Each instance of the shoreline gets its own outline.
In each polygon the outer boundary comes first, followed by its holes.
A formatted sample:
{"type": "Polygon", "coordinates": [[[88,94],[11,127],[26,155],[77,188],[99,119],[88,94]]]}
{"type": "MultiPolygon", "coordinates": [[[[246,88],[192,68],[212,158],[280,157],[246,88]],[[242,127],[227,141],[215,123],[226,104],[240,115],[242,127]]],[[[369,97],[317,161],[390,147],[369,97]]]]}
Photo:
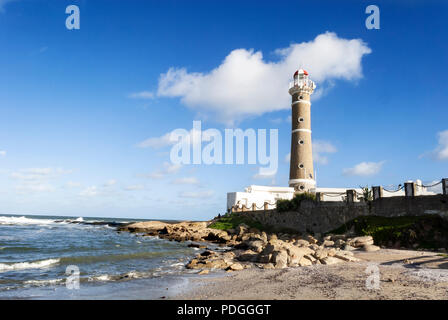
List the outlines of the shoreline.
{"type": "Polygon", "coordinates": [[[186,292],[170,297],[170,299],[183,300],[313,300],[409,300],[417,299],[434,300],[448,299],[448,258],[432,252],[390,249],[382,249],[375,252],[359,252],[354,255],[363,261],[333,265],[314,265],[303,267],[267,270],[254,268],[228,274],[212,274],[206,277],[191,279],[190,284],[191,288],[186,292]],[[373,264],[379,267],[379,289],[368,289],[365,282],[369,276],[365,270],[373,264]]]}

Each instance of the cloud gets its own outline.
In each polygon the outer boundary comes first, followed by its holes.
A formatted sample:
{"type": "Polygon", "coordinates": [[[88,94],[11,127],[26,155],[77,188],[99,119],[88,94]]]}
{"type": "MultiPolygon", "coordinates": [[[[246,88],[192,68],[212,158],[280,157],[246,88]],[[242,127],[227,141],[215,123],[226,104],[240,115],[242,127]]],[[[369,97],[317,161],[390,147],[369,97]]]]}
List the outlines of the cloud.
{"type": "Polygon", "coordinates": [[[145,187],[142,185],[132,185],[124,187],[124,190],[129,191],[143,190],[145,187]]]}
{"type": "Polygon", "coordinates": [[[186,191],[179,193],[179,197],[184,198],[196,198],[194,199],[201,198],[207,198],[213,195],[215,191],[209,190],[206,191],[193,192],[191,191],[186,191]]]}
{"type": "Polygon", "coordinates": [[[168,162],[164,162],[163,165],[163,169],[147,174],[140,174],[139,176],[141,177],[153,179],[161,179],[170,174],[177,173],[182,166],[183,165],[177,164],[173,164],[168,162]]]}
{"type": "Polygon", "coordinates": [[[5,157],[7,153],[6,151],[2,150],[0,150],[0,157],[5,157]]]}
{"type": "Polygon", "coordinates": [[[99,190],[98,190],[97,186],[89,186],[80,192],[79,195],[85,197],[93,197],[99,194],[99,190]]]}
{"type": "Polygon", "coordinates": [[[107,181],[102,185],[105,187],[109,187],[114,185],[118,182],[114,179],[111,179],[107,181]]]}
{"type": "Polygon", "coordinates": [[[314,162],[320,164],[324,165],[328,163],[328,158],[321,154],[329,153],[333,153],[337,152],[337,151],[336,147],[331,144],[330,142],[317,140],[312,142],[312,146],[313,158],[314,162]]]}
{"type": "MultiPolygon", "coordinates": [[[[336,147],[329,142],[320,140],[316,140],[312,142],[313,161],[316,163],[321,164],[323,165],[328,164],[328,158],[325,156],[321,154],[325,153],[333,153],[337,152],[337,151],[336,147]]],[[[291,155],[289,152],[285,157],[285,162],[289,164],[291,155]]]]}
{"type": "Polygon", "coordinates": [[[181,185],[187,184],[192,185],[197,185],[199,184],[199,180],[195,177],[185,177],[183,178],[179,178],[172,181],[172,184],[181,185]]]}
{"type": "Polygon", "coordinates": [[[433,152],[434,157],[438,160],[445,161],[443,160],[448,160],[448,130],[446,130],[438,133],[438,145],[434,151],[433,152]]]}
{"type": "MultiPolygon", "coordinates": [[[[141,148],[152,148],[157,149],[168,146],[173,145],[179,142],[179,139],[177,129],[175,129],[159,137],[152,137],[140,142],[137,146],[141,148]]],[[[198,143],[205,141],[209,141],[209,131],[205,130],[204,131],[197,129],[193,128],[189,131],[186,130],[183,138],[190,143],[190,146],[193,142],[198,143]]]]}
{"type": "Polygon", "coordinates": [[[153,99],[155,98],[155,94],[153,92],[147,91],[143,91],[139,92],[133,93],[129,95],[129,98],[136,99],[153,99]]]}
{"type": "Polygon", "coordinates": [[[29,181],[27,181],[15,187],[16,190],[20,193],[25,193],[48,192],[52,192],[55,190],[54,186],[48,183],[44,183],[29,181]]]}
{"type": "Polygon", "coordinates": [[[68,188],[76,188],[81,187],[81,183],[77,182],[69,181],[64,185],[68,188]]]}
{"type": "Polygon", "coordinates": [[[53,179],[65,174],[69,174],[73,172],[73,170],[68,170],[60,168],[25,168],[27,169],[22,169],[18,171],[11,173],[11,177],[18,180],[25,180],[29,181],[34,180],[38,180],[53,179]]]}
{"type": "Polygon", "coordinates": [[[351,168],[349,168],[343,169],[343,173],[344,175],[353,176],[371,176],[377,174],[381,169],[385,161],[380,161],[382,162],[362,162],[358,164],[351,168]]]}
{"type": "Polygon", "coordinates": [[[280,58],[277,62],[265,61],[261,52],[252,50],[238,49],[231,51],[221,64],[207,73],[189,72],[184,68],[171,68],[165,73],[160,75],[158,86],[157,95],[163,97],[180,98],[182,103],[188,107],[201,113],[214,115],[220,122],[229,123],[237,122],[247,117],[260,115],[268,112],[286,109],[290,108],[290,98],[287,92],[288,84],[295,70],[301,66],[305,67],[312,78],[321,88],[339,79],[351,81],[362,77],[362,70],[361,61],[363,56],[370,53],[371,49],[360,39],[349,39],[339,38],[335,33],[328,32],[318,35],[313,41],[291,44],[289,47],[275,50],[275,54],[280,58]]]}
{"type": "Polygon", "coordinates": [[[12,2],[17,0],[0,0],[0,12],[4,12],[5,10],[4,8],[7,3],[12,2]]]}

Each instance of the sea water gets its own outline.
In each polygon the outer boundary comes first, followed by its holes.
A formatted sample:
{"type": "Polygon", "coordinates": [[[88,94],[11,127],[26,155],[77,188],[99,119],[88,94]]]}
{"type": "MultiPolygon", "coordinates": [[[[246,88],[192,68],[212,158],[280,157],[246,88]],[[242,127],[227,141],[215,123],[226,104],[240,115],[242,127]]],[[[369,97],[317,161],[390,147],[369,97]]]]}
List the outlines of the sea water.
{"type": "Polygon", "coordinates": [[[188,242],[177,242],[125,232],[117,232],[117,227],[134,221],[130,219],[118,219],[42,216],[24,216],[2,215],[0,219],[0,299],[157,299],[171,296],[185,289],[193,272],[185,269],[185,264],[197,253],[197,249],[188,247],[188,242]],[[73,282],[73,268],[79,271],[79,289],[68,284],[70,275],[73,282]]]}

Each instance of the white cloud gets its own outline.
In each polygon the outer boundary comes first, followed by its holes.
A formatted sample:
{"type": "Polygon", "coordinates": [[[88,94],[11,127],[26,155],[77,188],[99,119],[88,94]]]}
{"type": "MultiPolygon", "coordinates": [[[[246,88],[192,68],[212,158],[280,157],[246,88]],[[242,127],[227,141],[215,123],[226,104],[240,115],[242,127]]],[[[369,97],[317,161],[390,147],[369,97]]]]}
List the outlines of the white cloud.
{"type": "Polygon", "coordinates": [[[114,179],[111,179],[107,181],[102,185],[105,187],[109,187],[114,185],[118,182],[114,179]]]}
{"type": "Polygon", "coordinates": [[[81,187],[81,183],[78,182],[68,181],[65,186],[68,188],[76,188],[81,187]]]}
{"type": "Polygon", "coordinates": [[[18,192],[21,193],[30,193],[41,192],[51,192],[55,190],[54,186],[48,183],[32,182],[28,181],[26,182],[21,184],[15,187],[18,192]]]}
{"type": "Polygon", "coordinates": [[[210,190],[206,191],[198,191],[200,192],[187,191],[181,192],[179,195],[179,197],[184,198],[207,198],[213,195],[214,193],[214,191],[210,190]]]}
{"type": "Polygon", "coordinates": [[[168,162],[164,162],[163,165],[163,169],[147,174],[140,174],[139,176],[141,177],[153,179],[161,179],[170,174],[177,173],[182,166],[183,165],[177,164],[173,164],[168,162]]]}
{"type": "Polygon", "coordinates": [[[97,187],[95,186],[89,186],[80,192],[79,195],[85,197],[91,197],[95,196],[99,194],[99,191],[97,187]]]}
{"type": "Polygon", "coordinates": [[[317,140],[312,142],[312,145],[313,159],[315,163],[322,164],[324,165],[328,163],[328,158],[321,154],[329,153],[333,153],[337,152],[337,149],[330,142],[317,140]]]}
{"type": "Polygon", "coordinates": [[[448,160],[448,130],[444,130],[446,131],[439,132],[438,135],[438,145],[437,147],[433,152],[437,160],[448,160]]]}
{"type": "Polygon", "coordinates": [[[199,184],[199,180],[195,177],[185,177],[183,178],[179,178],[172,181],[172,184],[180,185],[187,184],[193,185],[197,185],[199,184]]]}
{"type": "Polygon", "coordinates": [[[124,189],[124,190],[129,191],[143,190],[145,187],[142,185],[129,185],[131,186],[126,186],[124,189]]]}
{"type": "Polygon", "coordinates": [[[129,97],[129,98],[138,99],[154,99],[155,96],[153,92],[147,91],[141,91],[143,92],[138,92],[130,94],[129,97]]]}
{"type": "Polygon", "coordinates": [[[265,61],[260,51],[241,49],[233,50],[219,66],[207,73],[189,72],[184,68],[171,68],[159,78],[157,95],[163,97],[177,97],[188,107],[203,113],[212,113],[220,122],[230,123],[241,120],[250,116],[257,116],[267,112],[291,108],[289,102],[290,98],[287,92],[288,84],[295,70],[301,66],[305,67],[313,80],[317,82],[321,89],[324,85],[338,79],[355,80],[362,77],[361,61],[363,56],[370,53],[371,49],[360,39],[346,39],[340,38],[334,33],[327,32],[319,35],[312,41],[292,44],[286,48],[274,51],[280,58],[278,62],[265,61]]]}
{"type": "MultiPolygon", "coordinates": [[[[337,152],[337,151],[336,147],[329,142],[326,141],[316,140],[312,142],[313,161],[316,163],[322,164],[324,165],[328,163],[328,158],[321,154],[328,153],[333,153],[337,152]]],[[[285,157],[285,162],[289,164],[291,155],[289,152],[285,157]]]]}
{"type": "Polygon", "coordinates": [[[3,150],[0,150],[0,157],[2,157],[6,156],[6,154],[7,152],[3,150]]]}
{"type": "Polygon", "coordinates": [[[380,161],[382,162],[362,162],[358,164],[351,168],[349,168],[343,169],[343,173],[344,175],[355,176],[371,176],[377,174],[381,169],[385,161],[380,161]]]}
{"type": "Polygon", "coordinates": [[[52,179],[60,176],[65,174],[69,174],[73,172],[72,170],[68,170],[60,168],[25,168],[27,169],[22,169],[18,171],[11,173],[11,177],[18,180],[28,180],[26,181],[39,180],[52,179]]]}

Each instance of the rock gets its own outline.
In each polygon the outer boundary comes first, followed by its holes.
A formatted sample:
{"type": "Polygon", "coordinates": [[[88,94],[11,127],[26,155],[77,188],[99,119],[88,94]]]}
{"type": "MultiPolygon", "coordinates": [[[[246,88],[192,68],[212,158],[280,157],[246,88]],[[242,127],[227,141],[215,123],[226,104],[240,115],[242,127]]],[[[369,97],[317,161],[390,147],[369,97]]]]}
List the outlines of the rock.
{"type": "Polygon", "coordinates": [[[336,254],[336,250],[334,248],[330,248],[327,253],[330,257],[335,255],[336,254]]]}
{"type": "Polygon", "coordinates": [[[230,265],[229,269],[235,271],[239,271],[244,269],[244,266],[238,263],[232,263],[234,264],[230,265]]]}
{"type": "Polygon", "coordinates": [[[263,251],[265,243],[261,240],[257,240],[253,241],[249,241],[247,244],[249,249],[259,253],[263,251]]]}
{"type": "Polygon", "coordinates": [[[329,240],[325,240],[323,243],[323,246],[328,247],[334,246],[335,242],[334,244],[334,241],[329,240]]]}
{"type": "Polygon", "coordinates": [[[315,251],[314,256],[315,258],[320,260],[326,258],[328,255],[328,251],[324,249],[320,249],[315,251]]]}
{"type": "Polygon", "coordinates": [[[215,255],[216,255],[216,252],[215,251],[207,250],[203,252],[200,254],[200,255],[204,257],[215,255]]]}
{"type": "Polygon", "coordinates": [[[344,261],[335,257],[325,257],[327,258],[320,259],[321,263],[327,265],[331,265],[336,264],[344,261]]]}
{"type": "Polygon", "coordinates": [[[343,250],[348,251],[352,251],[357,249],[353,247],[347,244],[346,244],[343,249],[343,250]]]}
{"type": "Polygon", "coordinates": [[[380,250],[380,247],[375,245],[364,245],[362,248],[363,251],[370,252],[376,251],[380,250]]]}
{"type": "Polygon", "coordinates": [[[299,246],[299,247],[304,246],[308,247],[310,244],[307,240],[301,239],[297,240],[294,243],[294,245],[299,246]]]}
{"type": "Polygon", "coordinates": [[[276,234],[270,234],[268,237],[268,241],[274,240],[278,240],[278,238],[276,234]]]}
{"type": "Polygon", "coordinates": [[[199,261],[198,259],[192,259],[186,266],[187,269],[194,269],[196,268],[199,261]]]}
{"type": "Polygon", "coordinates": [[[278,250],[274,251],[272,255],[272,259],[271,259],[276,269],[277,268],[283,268],[287,267],[288,257],[286,250],[284,250],[276,251],[278,250]]]}
{"type": "Polygon", "coordinates": [[[307,247],[299,247],[293,246],[287,249],[288,257],[288,265],[291,266],[295,266],[300,264],[300,262],[305,255],[309,255],[315,252],[307,247]]]}
{"type": "Polygon", "coordinates": [[[338,239],[334,241],[335,245],[335,246],[340,248],[344,246],[345,245],[345,241],[341,239],[338,239]]]}
{"type": "Polygon", "coordinates": [[[268,240],[268,238],[266,232],[263,231],[261,234],[261,239],[263,242],[267,242],[268,240]]]}
{"type": "Polygon", "coordinates": [[[373,245],[374,243],[372,236],[363,236],[361,237],[356,237],[350,240],[348,243],[350,245],[357,248],[362,247],[365,245],[373,245]]]}
{"type": "Polygon", "coordinates": [[[350,254],[352,252],[346,252],[349,253],[349,254],[345,254],[341,253],[344,251],[342,251],[335,254],[334,257],[348,262],[356,262],[361,260],[357,258],[356,258],[351,255],[350,254]]]}
{"type": "Polygon", "coordinates": [[[271,261],[272,255],[273,254],[260,254],[258,257],[258,261],[261,263],[269,263],[271,261]]]}
{"type": "Polygon", "coordinates": [[[259,258],[257,253],[251,250],[247,250],[243,252],[238,256],[238,260],[243,261],[247,261],[254,262],[258,261],[259,258]]]}
{"type": "Polygon", "coordinates": [[[308,266],[312,265],[312,261],[310,260],[305,256],[303,257],[302,258],[299,263],[300,266],[308,266]]]}
{"type": "Polygon", "coordinates": [[[262,252],[262,255],[268,255],[273,253],[276,248],[274,244],[270,243],[268,243],[265,247],[262,252]]]}
{"type": "Polygon", "coordinates": [[[273,263],[269,263],[262,265],[263,269],[273,269],[275,268],[273,263]]]}
{"type": "Polygon", "coordinates": [[[209,270],[207,269],[205,269],[201,271],[197,274],[200,275],[204,275],[209,273],[209,270]]]}
{"type": "Polygon", "coordinates": [[[310,235],[309,234],[306,238],[307,241],[312,244],[316,244],[318,241],[317,239],[310,235]]]}

